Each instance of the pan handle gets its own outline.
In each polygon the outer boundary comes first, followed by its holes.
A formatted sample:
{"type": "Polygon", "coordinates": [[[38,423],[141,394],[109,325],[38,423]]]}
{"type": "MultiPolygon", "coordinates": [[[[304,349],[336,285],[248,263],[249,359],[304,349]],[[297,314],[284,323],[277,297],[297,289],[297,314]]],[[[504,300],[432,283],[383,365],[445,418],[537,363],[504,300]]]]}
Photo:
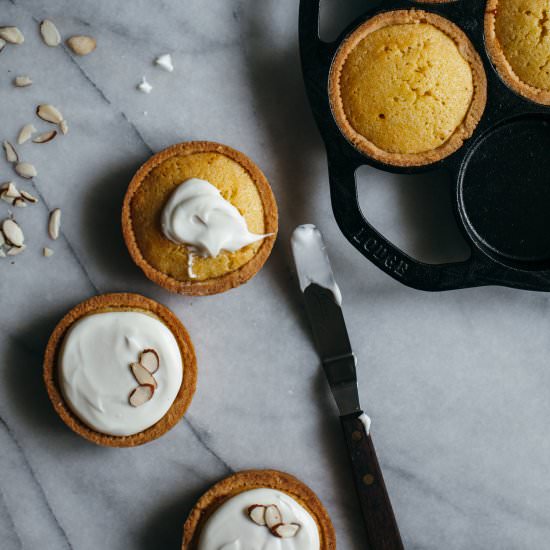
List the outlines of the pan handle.
{"type": "Polygon", "coordinates": [[[469,259],[460,262],[434,265],[418,261],[403,252],[380,233],[368,222],[361,210],[358,202],[355,173],[361,163],[337,153],[332,160],[329,156],[329,177],[333,210],[337,222],[341,230],[350,243],[377,266],[395,279],[413,288],[430,291],[439,291],[478,286],[497,283],[490,274],[491,268],[488,262],[483,262],[473,250],[469,259]]]}

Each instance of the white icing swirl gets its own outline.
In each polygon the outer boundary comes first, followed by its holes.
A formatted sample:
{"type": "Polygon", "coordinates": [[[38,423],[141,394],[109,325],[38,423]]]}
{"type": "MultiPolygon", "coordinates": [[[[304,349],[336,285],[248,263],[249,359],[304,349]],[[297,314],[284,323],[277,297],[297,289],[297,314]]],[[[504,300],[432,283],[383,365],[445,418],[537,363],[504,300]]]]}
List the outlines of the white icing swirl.
{"type": "Polygon", "coordinates": [[[249,231],[245,220],[236,207],[222,197],[219,190],[212,184],[204,180],[196,178],[191,178],[178,185],[168,200],[162,212],[161,219],[161,225],[164,235],[173,242],[190,246],[198,255],[215,257],[223,250],[230,252],[234,252],[267,236],[254,234],[249,231]]]}
{"type": "Polygon", "coordinates": [[[159,320],[145,313],[134,311],[117,311],[91,314],[76,321],[68,332],[61,347],[58,365],[61,390],[67,404],[80,419],[91,428],[101,433],[119,436],[136,434],[150,427],[162,418],[170,408],[180,388],[183,376],[182,358],[176,339],[170,330],[159,320]],[[128,400],[130,394],[138,385],[129,367],[139,359],[140,352],[146,349],[154,349],[158,354],[161,366],[154,375],[158,385],[151,400],[138,407],[132,407],[128,400]]]}
{"type": "Polygon", "coordinates": [[[229,499],[218,508],[207,521],[202,529],[198,545],[199,550],[320,550],[319,531],[315,520],[301,505],[288,495],[277,490],[266,488],[261,488],[243,492],[229,499]],[[300,528],[295,536],[283,539],[275,536],[264,526],[259,526],[250,519],[247,514],[248,507],[254,504],[267,505],[276,504],[279,508],[285,523],[299,523],[300,528]]]}

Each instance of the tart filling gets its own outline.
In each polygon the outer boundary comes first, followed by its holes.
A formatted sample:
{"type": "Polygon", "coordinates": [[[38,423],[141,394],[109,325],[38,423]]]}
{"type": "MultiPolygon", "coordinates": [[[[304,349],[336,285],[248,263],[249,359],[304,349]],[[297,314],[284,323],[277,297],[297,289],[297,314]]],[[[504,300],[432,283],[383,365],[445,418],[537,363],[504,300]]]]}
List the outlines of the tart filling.
{"type": "Polygon", "coordinates": [[[485,27],[486,39],[489,52],[501,76],[512,89],[528,98],[544,104],[550,104],[550,6],[546,0],[489,0],[486,10],[485,27]]]}
{"type": "Polygon", "coordinates": [[[314,518],[295,500],[283,492],[268,488],[258,488],[243,492],[225,501],[208,519],[202,528],[198,544],[198,550],[247,550],[285,548],[289,550],[320,550],[319,532],[314,518]]]}
{"type": "Polygon", "coordinates": [[[92,429],[105,434],[117,436],[127,436],[142,432],[160,420],[170,409],[179,391],[183,377],[183,364],[177,341],[171,331],[157,318],[140,311],[110,311],[89,314],[75,322],[66,335],[60,350],[58,362],[58,374],[60,387],[63,397],[76,416],[92,429]]]}
{"type": "Polygon", "coordinates": [[[369,20],[352,33],[341,46],[332,65],[329,84],[331,103],[336,120],[344,134],[357,148],[378,160],[395,165],[419,165],[433,162],[450,154],[460,146],[465,138],[470,136],[481,115],[485,103],[486,89],[485,75],[479,57],[462,31],[448,20],[431,13],[413,10],[401,10],[381,14],[369,20]]]}

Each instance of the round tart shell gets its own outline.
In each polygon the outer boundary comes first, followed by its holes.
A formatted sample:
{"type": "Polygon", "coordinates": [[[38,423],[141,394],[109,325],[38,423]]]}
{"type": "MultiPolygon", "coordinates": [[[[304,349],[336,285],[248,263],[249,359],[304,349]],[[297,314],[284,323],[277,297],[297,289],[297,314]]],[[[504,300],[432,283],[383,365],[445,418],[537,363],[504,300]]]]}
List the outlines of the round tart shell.
{"type": "Polygon", "coordinates": [[[507,86],[520,95],[534,102],[545,105],[550,105],[550,90],[545,90],[529,85],[519,78],[508,61],[496,35],[495,26],[499,0],[488,0],[486,7],[484,19],[485,37],[486,48],[493,63],[498,73],[507,86]]]}
{"type": "Polygon", "coordinates": [[[197,550],[202,527],[214,511],[226,501],[242,492],[258,488],[268,488],[277,490],[287,494],[293,498],[308,511],[315,521],[318,527],[321,550],[336,550],[336,540],[334,528],[327,512],[323,505],[313,491],[303,483],[291,475],[275,470],[249,470],[236,473],[219,482],[212,487],[198,500],[184,524],[182,550],[197,550]]]}
{"type": "Polygon", "coordinates": [[[124,199],[122,213],[122,229],[125,242],[133,260],[150,280],[172,292],[188,295],[208,295],[220,293],[245,283],[257,273],[266,261],[270,254],[275,241],[278,228],[278,214],[276,202],[270,186],[264,174],[246,155],[223,144],[205,141],[193,141],[174,145],[153,156],[140,168],[131,181],[124,199]],[[131,206],[133,196],[146,177],[152,170],[170,157],[191,155],[197,153],[217,153],[225,156],[242,166],[249,174],[256,186],[263,206],[265,233],[273,235],[264,238],[256,254],[246,263],[239,268],[218,277],[199,281],[182,281],[160,271],[150,264],[141,252],[134,233],[131,206]]]}
{"type": "Polygon", "coordinates": [[[197,366],[194,348],[188,333],[180,321],[169,309],[155,301],[137,294],[125,293],[97,295],[81,303],[68,312],[57,325],[49,338],[44,357],[43,376],[47,391],[55,410],[68,427],[84,438],[99,445],[114,447],[134,447],[156,439],[173,427],[181,418],[190,404],[196,388],[197,378],[197,366]],[[184,370],[182,385],[173,403],[167,412],[157,423],[143,431],[129,436],[115,436],[95,431],[80,420],[65,402],[60,389],[57,374],[57,362],[60,347],[69,328],[78,320],[87,315],[109,311],[139,311],[154,316],[169,328],[176,340],[181,353],[184,370]]]}
{"type": "Polygon", "coordinates": [[[483,114],[487,97],[487,83],[482,61],[474,47],[464,32],[452,22],[434,13],[414,9],[410,10],[397,10],[381,13],[368,20],[351,33],[341,44],[332,63],[329,76],[329,97],[334,118],[345,137],[362,153],[382,163],[397,166],[421,166],[436,162],[448,156],[460,148],[465,140],[471,136],[483,114]],[[420,153],[393,153],[380,148],[367,138],[356,131],[350,123],[345,112],[340,91],[340,76],[345,63],[352,50],[369,34],[387,26],[414,23],[429,23],[453,40],[462,56],[470,64],[473,81],[473,94],[471,103],[463,121],[443,144],[433,149],[420,153]]]}

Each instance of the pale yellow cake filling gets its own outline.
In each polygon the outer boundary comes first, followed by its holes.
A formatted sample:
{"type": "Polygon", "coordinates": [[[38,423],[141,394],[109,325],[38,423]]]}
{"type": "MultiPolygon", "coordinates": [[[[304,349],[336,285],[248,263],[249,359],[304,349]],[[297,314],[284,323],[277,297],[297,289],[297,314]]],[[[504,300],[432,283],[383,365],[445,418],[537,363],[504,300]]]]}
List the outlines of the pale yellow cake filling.
{"type": "Polygon", "coordinates": [[[191,178],[199,178],[207,181],[219,189],[222,196],[237,208],[246,221],[249,231],[258,234],[265,234],[264,211],[259,191],[249,173],[237,162],[219,153],[198,153],[190,155],[170,157],[150,172],[136,191],[131,204],[132,225],[138,246],[146,260],[158,270],[180,281],[204,280],[218,277],[235,270],[247,263],[257,252],[263,241],[256,242],[233,253],[223,251],[215,258],[194,256],[190,262],[188,247],[171,241],[164,236],[160,223],[161,212],[170,195],[179,184],[191,178]]]}
{"type": "Polygon", "coordinates": [[[505,56],[514,72],[523,82],[539,89],[550,90],[550,2],[546,0],[499,0],[495,16],[495,34],[505,56]]]}
{"type": "Polygon", "coordinates": [[[393,153],[415,154],[432,150],[444,144],[463,121],[469,109],[474,92],[472,71],[469,64],[460,53],[455,42],[443,32],[429,23],[390,25],[370,33],[353,48],[345,62],[340,75],[340,93],[345,114],[353,129],[383,150],[393,153]]]}

